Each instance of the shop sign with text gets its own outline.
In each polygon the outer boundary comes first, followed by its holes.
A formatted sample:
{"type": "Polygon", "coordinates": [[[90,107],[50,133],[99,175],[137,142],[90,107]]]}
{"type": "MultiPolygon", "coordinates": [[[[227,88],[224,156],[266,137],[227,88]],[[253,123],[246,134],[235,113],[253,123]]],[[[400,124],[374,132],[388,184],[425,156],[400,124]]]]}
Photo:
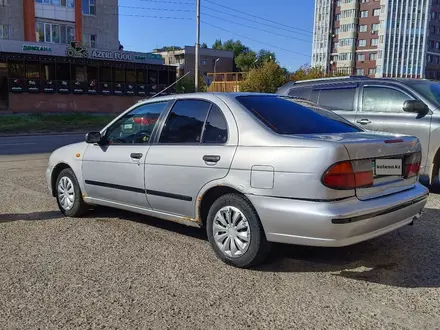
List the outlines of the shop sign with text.
{"type": "Polygon", "coordinates": [[[22,48],[22,51],[29,52],[29,51],[34,52],[52,52],[52,51],[51,47],[35,45],[30,45],[24,44],[22,48]]]}

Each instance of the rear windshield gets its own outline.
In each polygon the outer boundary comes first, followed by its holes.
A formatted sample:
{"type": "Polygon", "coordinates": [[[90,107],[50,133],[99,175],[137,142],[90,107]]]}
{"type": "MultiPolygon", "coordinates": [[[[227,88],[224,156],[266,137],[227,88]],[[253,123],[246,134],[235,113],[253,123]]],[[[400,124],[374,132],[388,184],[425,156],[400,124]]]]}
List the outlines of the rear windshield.
{"type": "Polygon", "coordinates": [[[278,134],[319,134],[338,133],[357,132],[362,131],[360,128],[348,122],[329,111],[317,108],[313,109],[306,107],[296,103],[292,100],[275,96],[242,96],[236,97],[238,101],[267,126],[278,134]]]}

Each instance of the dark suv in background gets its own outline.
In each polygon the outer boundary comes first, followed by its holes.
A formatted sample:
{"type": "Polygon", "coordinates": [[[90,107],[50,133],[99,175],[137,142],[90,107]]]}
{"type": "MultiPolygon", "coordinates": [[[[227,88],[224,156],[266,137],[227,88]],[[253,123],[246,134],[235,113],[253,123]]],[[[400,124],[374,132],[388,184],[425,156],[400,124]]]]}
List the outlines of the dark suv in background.
{"type": "Polygon", "coordinates": [[[362,76],[349,76],[289,82],[278,89],[277,94],[303,98],[314,102],[321,106],[331,110],[367,130],[390,132],[417,136],[422,145],[422,151],[421,176],[429,177],[429,184],[432,184],[435,177],[439,176],[440,164],[440,83],[431,80],[413,79],[370,78],[362,76]]]}

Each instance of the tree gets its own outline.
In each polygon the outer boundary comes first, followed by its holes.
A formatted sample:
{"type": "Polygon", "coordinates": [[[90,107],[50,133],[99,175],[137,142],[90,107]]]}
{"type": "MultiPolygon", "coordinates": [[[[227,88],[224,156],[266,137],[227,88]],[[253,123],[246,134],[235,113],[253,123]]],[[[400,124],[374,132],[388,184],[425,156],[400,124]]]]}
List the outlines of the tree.
{"type": "Polygon", "coordinates": [[[206,43],[202,43],[200,47],[203,48],[208,48],[207,44],[206,43]]]}
{"type": "MultiPolygon", "coordinates": [[[[191,93],[195,92],[195,86],[194,75],[190,74],[186,76],[176,83],[176,89],[177,93],[181,94],[184,93],[191,93]]],[[[202,92],[206,92],[207,90],[207,86],[205,81],[202,76],[203,75],[199,75],[199,91],[202,92]]]]}
{"type": "Polygon", "coordinates": [[[250,92],[275,93],[277,89],[287,81],[286,77],[285,72],[278,64],[273,61],[267,61],[261,67],[252,69],[247,73],[246,78],[240,85],[240,91],[250,92]]]}
{"type": "Polygon", "coordinates": [[[276,56],[274,52],[270,52],[269,50],[262,49],[258,52],[257,57],[257,61],[256,65],[260,67],[266,62],[271,61],[276,62],[276,56]]]}
{"type": "Polygon", "coordinates": [[[236,67],[241,71],[245,72],[249,71],[252,67],[257,61],[257,56],[255,52],[251,51],[248,52],[239,54],[234,60],[236,67]]]}
{"type": "Polygon", "coordinates": [[[160,52],[176,50],[182,50],[183,48],[179,46],[164,46],[161,48],[153,50],[156,52],[160,52]]]}
{"type": "Polygon", "coordinates": [[[346,75],[345,73],[341,72],[335,72],[329,73],[321,67],[318,66],[314,67],[309,66],[311,65],[306,64],[302,66],[297,70],[290,75],[289,80],[295,81],[322,78],[336,76],[342,76],[346,75]]]}
{"type": "Polygon", "coordinates": [[[214,49],[221,50],[223,45],[222,46],[222,42],[221,39],[216,39],[216,41],[214,43],[211,48],[214,49]]]}

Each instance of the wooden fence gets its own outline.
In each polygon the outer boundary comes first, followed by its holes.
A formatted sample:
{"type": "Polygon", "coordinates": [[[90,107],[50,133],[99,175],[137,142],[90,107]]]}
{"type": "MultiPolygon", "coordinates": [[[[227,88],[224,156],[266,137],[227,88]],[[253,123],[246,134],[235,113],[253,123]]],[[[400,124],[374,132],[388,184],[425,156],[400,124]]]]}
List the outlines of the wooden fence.
{"type": "Polygon", "coordinates": [[[212,81],[208,91],[213,92],[239,92],[239,86],[240,82],[244,80],[245,77],[243,72],[224,72],[220,73],[207,73],[209,79],[212,79],[212,81]]]}

